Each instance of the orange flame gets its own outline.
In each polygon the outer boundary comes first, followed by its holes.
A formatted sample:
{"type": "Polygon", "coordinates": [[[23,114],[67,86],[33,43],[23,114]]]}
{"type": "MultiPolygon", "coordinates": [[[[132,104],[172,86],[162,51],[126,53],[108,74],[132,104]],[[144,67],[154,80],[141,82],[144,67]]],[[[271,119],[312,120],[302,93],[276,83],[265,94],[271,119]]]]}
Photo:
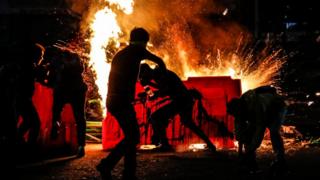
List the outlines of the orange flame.
{"type": "MultiPolygon", "coordinates": [[[[99,88],[99,93],[102,99],[102,107],[104,107],[107,91],[107,83],[110,66],[108,63],[113,54],[108,54],[108,52],[115,52],[119,47],[120,38],[125,38],[130,29],[135,26],[140,26],[144,27],[150,31],[152,45],[151,50],[163,58],[168,68],[177,73],[182,79],[186,79],[191,76],[231,76],[232,78],[241,79],[242,85],[242,92],[263,85],[270,85],[276,82],[275,78],[286,59],[283,55],[281,49],[275,49],[267,42],[265,48],[258,50],[249,46],[245,38],[250,36],[243,28],[235,23],[227,23],[220,25],[212,25],[198,16],[200,10],[205,12],[216,7],[207,5],[213,2],[207,0],[186,2],[182,0],[173,0],[166,3],[159,1],[127,0],[105,0],[107,4],[106,7],[95,12],[90,28],[92,32],[90,39],[91,48],[90,53],[90,62],[96,73],[97,77],[96,83],[99,88]],[[182,7],[179,9],[175,8],[178,4],[182,7]],[[175,9],[178,11],[171,11],[175,9]]],[[[223,8],[223,17],[228,16],[227,8],[223,8]]]]}
{"type": "MultiPolygon", "coordinates": [[[[90,64],[93,68],[96,74],[96,83],[99,89],[99,94],[102,100],[101,104],[104,109],[102,110],[106,110],[105,105],[107,90],[108,77],[110,69],[110,61],[106,55],[106,51],[109,45],[113,43],[116,45],[111,48],[119,48],[119,38],[122,31],[118,24],[117,19],[117,14],[108,6],[103,9],[96,12],[90,28],[92,32],[90,39],[91,50],[89,55],[90,57],[90,64]]],[[[131,13],[132,9],[133,1],[129,0],[107,0],[112,5],[116,5],[116,7],[126,13],[131,13]]],[[[104,111],[103,115],[106,115],[105,111],[104,111]]]]}

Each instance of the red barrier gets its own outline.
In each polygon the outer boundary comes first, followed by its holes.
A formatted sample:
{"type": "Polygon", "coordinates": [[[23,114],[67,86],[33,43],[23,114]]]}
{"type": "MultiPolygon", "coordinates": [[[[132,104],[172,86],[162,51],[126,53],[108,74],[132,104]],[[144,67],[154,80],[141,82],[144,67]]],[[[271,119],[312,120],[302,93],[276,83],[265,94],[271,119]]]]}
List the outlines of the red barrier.
{"type": "MultiPolygon", "coordinates": [[[[195,88],[201,92],[203,96],[203,103],[205,108],[209,114],[219,120],[224,122],[229,130],[229,131],[233,132],[233,121],[232,117],[227,115],[226,110],[226,103],[232,98],[241,96],[241,85],[240,80],[235,80],[228,77],[191,77],[183,83],[189,88],[195,88]]],[[[201,143],[200,139],[181,124],[178,115],[175,118],[171,120],[167,130],[167,135],[170,141],[173,146],[183,146],[185,147],[192,143],[201,143]]],[[[102,132],[103,130],[102,139],[103,149],[106,150],[113,148],[123,137],[121,130],[115,119],[108,113],[106,118],[102,124],[102,132]]],[[[141,137],[140,142],[142,144],[150,144],[151,140],[152,130],[150,124],[147,123],[148,107],[151,107],[153,102],[149,102],[149,104],[137,103],[135,107],[140,128],[141,137]]],[[[195,121],[208,136],[213,143],[219,148],[233,148],[234,146],[233,139],[217,137],[218,131],[216,124],[204,120],[200,122],[194,117],[195,121]]],[[[137,93],[143,90],[140,85],[137,85],[137,93]]],[[[195,106],[194,111],[194,115],[198,114],[195,106]]],[[[157,108],[152,108],[151,111],[152,112],[157,108]]]]}

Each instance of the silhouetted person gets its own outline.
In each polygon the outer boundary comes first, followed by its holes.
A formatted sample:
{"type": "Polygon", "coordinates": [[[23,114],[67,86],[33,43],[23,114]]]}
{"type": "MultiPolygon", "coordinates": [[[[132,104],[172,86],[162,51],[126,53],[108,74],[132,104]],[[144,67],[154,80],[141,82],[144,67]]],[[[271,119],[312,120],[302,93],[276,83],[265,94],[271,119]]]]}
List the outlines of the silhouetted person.
{"type": "Polygon", "coordinates": [[[118,52],[114,57],[111,64],[111,70],[109,76],[107,103],[107,109],[117,120],[124,134],[124,139],[119,142],[106,158],[102,159],[100,163],[97,165],[97,169],[101,174],[104,179],[111,179],[111,171],[124,155],[124,166],[123,179],[130,180],[136,179],[136,146],[140,140],[140,136],[138,124],[135,111],[132,103],[134,102],[136,82],[137,82],[140,62],[145,59],[151,60],[159,65],[161,69],[165,70],[165,65],[162,59],[151,53],[146,48],[147,43],[149,40],[149,34],[144,28],[134,28],[130,34],[130,44],[126,47],[118,52]]]}
{"type": "Polygon", "coordinates": [[[151,123],[154,131],[154,135],[153,139],[155,140],[159,138],[161,146],[160,145],[161,150],[168,150],[172,149],[168,141],[166,134],[166,128],[168,124],[168,120],[176,115],[180,116],[181,123],[187,127],[204,141],[209,149],[214,152],[216,151],[216,148],[202,130],[194,123],[193,118],[193,107],[195,100],[191,93],[184,84],[178,76],[173,72],[168,69],[166,73],[160,72],[158,68],[152,69],[146,64],[142,64],[141,71],[140,81],[143,86],[149,85],[159,90],[154,92],[154,96],[159,97],[164,97],[169,96],[171,102],[161,107],[154,112],[151,116],[151,123]]]}
{"type": "Polygon", "coordinates": [[[83,80],[82,74],[84,67],[79,56],[77,54],[67,51],[61,51],[61,56],[58,57],[57,61],[60,61],[60,65],[56,66],[55,77],[55,81],[53,84],[53,105],[52,114],[53,112],[51,137],[54,139],[58,136],[61,119],[61,113],[64,106],[68,103],[71,105],[75,120],[77,129],[78,157],[81,157],[85,155],[84,146],[85,148],[86,128],[85,109],[85,105],[87,86],[83,80]]]}
{"type": "Polygon", "coordinates": [[[280,132],[280,128],[283,121],[285,110],[285,104],[283,98],[277,93],[275,88],[268,86],[264,86],[251,90],[250,90],[245,93],[239,98],[235,98],[228,102],[227,107],[227,112],[235,117],[235,131],[236,139],[244,144],[245,148],[244,158],[243,160],[244,164],[252,173],[258,169],[256,161],[256,149],[259,148],[264,137],[265,131],[268,127],[270,134],[273,150],[276,155],[276,159],[271,167],[275,170],[283,170],[285,167],[285,154],[283,142],[280,132]]]}
{"type": "Polygon", "coordinates": [[[20,48],[22,49],[23,55],[19,61],[19,75],[17,85],[18,85],[17,90],[18,90],[17,95],[17,115],[22,117],[23,120],[18,129],[17,135],[18,137],[18,141],[24,141],[24,137],[27,132],[29,132],[27,143],[34,146],[37,142],[40,130],[40,120],[36,109],[33,103],[32,98],[35,88],[34,84],[36,79],[37,70],[36,69],[38,63],[42,61],[45,50],[43,46],[30,42],[24,42],[20,48]]]}

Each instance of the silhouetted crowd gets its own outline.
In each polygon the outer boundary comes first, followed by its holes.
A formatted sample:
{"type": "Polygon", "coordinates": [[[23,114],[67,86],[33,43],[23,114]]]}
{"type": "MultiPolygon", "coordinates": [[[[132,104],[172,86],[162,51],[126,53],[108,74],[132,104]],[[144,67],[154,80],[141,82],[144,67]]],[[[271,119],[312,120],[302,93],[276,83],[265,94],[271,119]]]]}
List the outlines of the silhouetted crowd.
{"type": "MultiPolygon", "coordinates": [[[[52,142],[59,134],[59,129],[56,125],[62,122],[61,113],[63,108],[67,103],[71,104],[77,126],[78,152],[79,157],[84,156],[85,137],[86,125],[84,110],[86,95],[86,85],[83,80],[82,73],[84,69],[84,65],[78,55],[74,53],[51,47],[46,47],[36,42],[25,40],[14,44],[3,50],[3,57],[0,65],[0,80],[1,84],[0,93],[0,109],[2,117],[0,134],[1,151],[1,156],[8,157],[8,153],[17,153],[16,149],[22,153],[26,151],[36,153],[41,147],[40,137],[41,127],[41,120],[34,102],[33,97],[36,88],[35,83],[39,83],[43,86],[49,87],[53,90],[52,121],[51,132],[52,142]]],[[[8,159],[7,165],[16,161],[8,159]]],[[[40,97],[44,99],[49,97],[40,97]]]]}

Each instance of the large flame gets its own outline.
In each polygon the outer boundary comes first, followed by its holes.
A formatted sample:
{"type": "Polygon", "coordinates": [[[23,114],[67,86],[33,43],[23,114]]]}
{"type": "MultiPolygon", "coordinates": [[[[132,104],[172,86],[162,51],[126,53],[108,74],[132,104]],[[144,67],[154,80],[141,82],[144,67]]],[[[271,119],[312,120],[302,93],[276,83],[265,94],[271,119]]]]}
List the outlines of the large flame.
{"type": "MultiPolygon", "coordinates": [[[[122,32],[120,28],[116,19],[118,15],[108,6],[103,9],[96,12],[90,28],[92,32],[90,40],[91,49],[89,54],[90,58],[90,64],[93,68],[96,74],[96,83],[98,87],[99,91],[99,95],[101,96],[103,110],[105,110],[105,102],[107,93],[107,89],[108,77],[110,69],[110,61],[106,54],[107,49],[109,44],[114,44],[113,48],[119,47],[119,37],[122,32]]],[[[129,0],[105,0],[112,5],[116,5],[116,7],[126,13],[131,13],[132,9],[133,1],[129,0]]],[[[105,111],[103,114],[106,115],[105,111]]]]}
{"type": "Polygon", "coordinates": [[[91,47],[90,54],[90,62],[96,74],[96,81],[102,101],[102,106],[104,110],[105,103],[107,92],[107,82],[110,69],[110,62],[115,51],[119,49],[120,38],[124,38],[129,39],[126,36],[131,29],[136,26],[141,26],[146,28],[151,34],[151,50],[163,58],[168,68],[177,73],[182,79],[186,79],[191,76],[230,76],[233,78],[241,79],[242,85],[242,92],[263,85],[270,85],[276,82],[275,78],[286,59],[281,52],[281,49],[277,49],[273,47],[267,42],[264,47],[258,49],[253,46],[248,45],[252,35],[235,22],[229,21],[222,23],[220,21],[213,23],[206,19],[206,14],[214,13],[219,14],[223,17],[228,16],[229,12],[226,14],[226,7],[221,7],[208,0],[195,1],[173,0],[168,1],[158,0],[147,1],[143,0],[106,0],[103,4],[104,8],[94,8],[94,12],[92,17],[86,18],[91,20],[90,27],[91,32],[90,43],[91,47]]]}

